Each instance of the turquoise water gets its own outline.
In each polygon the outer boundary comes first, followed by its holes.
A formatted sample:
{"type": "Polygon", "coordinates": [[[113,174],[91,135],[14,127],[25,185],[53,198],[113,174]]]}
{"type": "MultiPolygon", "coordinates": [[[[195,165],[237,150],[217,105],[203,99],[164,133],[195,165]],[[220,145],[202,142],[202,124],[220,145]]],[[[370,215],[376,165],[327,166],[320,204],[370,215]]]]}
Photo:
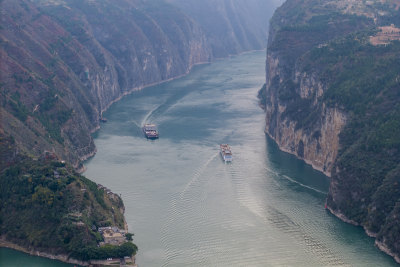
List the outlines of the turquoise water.
{"type": "Polygon", "coordinates": [[[126,216],[130,231],[135,232],[135,241],[139,247],[138,262],[142,267],[163,266],[394,266],[394,261],[374,247],[373,240],[365,235],[362,229],[344,223],[324,210],[324,203],[329,184],[328,178],[292,156],[278,150],[275,144],[264,135],[264,113],[258,106],[256,96],[265,79],[265,52],[254,52],[219,61],[209,65],[198,66],[186,77],[134,93],[111,107],[104,115],[109,120],[96,135],[97,155],[86,164],[88,177],[122,195],[126,208],[126,216]],[[160,140],[150,141],[145,139],[140,128],[145,123],[154,123],[159,126],[160,140]],[[219,143],[230,143],[233,153],[233,164],[224,164],[218,152],[219,143]]]}
{"type": "Polygon", "coordinates": [[[56,267],[73,267],[74,265],[67,264],[62,262],[34,256],[31,256],[21,252],[9,249],[4,248],[0,248],[0,266],[3,267],[51,267],[49,266],[56,267]]]}
{"type": "MultiPolygon", "coordinates": [[[[140,267],[178,266],[397,266],[391,258],[378,250],[374,245],[373,239],[366,236],[361,228],[344,223],[324,210],[324,204],[329,185],[329,179],[294,157],[279,150],[275,144],[264,135],[264,113],[258,106],[256,96],[265,79],[265,51],[240,55],[208,65],[197,66],[188,76],[134,93],[113,105],[104,115],[108,120],[94,136],[98,151],[95,157],[86,163],[86,176],[122,195],[126,208],[126,217],[130,231],[135,233],[134,241],[139,247],[137,262],[140,267]],[[140,128],[146,122],[158,124],[160,140],[146,140],[140,128]],[[219,143],[230,143],[233,154],[233,164],[225,164],[219,154],[219,143]]],[[[9,250],[1,249],[0,266],[28,266],[10,262],[14,259],[22,259],[28,262],[42,261],[37,266],[62,266],[57,262],[28,256],[9,250]]]]}

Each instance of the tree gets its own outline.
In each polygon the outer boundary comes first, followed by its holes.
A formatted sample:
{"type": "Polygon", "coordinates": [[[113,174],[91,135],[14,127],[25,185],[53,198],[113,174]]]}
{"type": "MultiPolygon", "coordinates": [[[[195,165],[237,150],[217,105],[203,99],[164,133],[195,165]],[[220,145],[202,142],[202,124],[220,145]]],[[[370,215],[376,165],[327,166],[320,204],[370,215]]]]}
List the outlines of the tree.
{"type": "Polygon", "coordinates": [[[135,235],[131,233],[128,233],[125,235],[126,239],[126,240],[131,241],[134,239],[132,237],[135,235]]]}

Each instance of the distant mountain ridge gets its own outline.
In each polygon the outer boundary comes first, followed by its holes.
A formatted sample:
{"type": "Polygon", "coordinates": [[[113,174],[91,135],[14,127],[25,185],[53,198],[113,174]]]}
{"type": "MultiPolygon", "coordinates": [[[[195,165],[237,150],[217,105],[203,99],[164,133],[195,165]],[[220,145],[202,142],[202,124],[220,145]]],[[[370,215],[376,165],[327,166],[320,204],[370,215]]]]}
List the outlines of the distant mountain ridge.
{"type": "Polygon", "coordinates": [[[327,201],[328,209],[346,222],[363,226],[368,234],[375,237],[377,246],[400,262],[400,75],[400,24],[399,1],[391,0],[362,1],[332,0],[321,1],[313,0],[287,0],[275,13],[271,21],[266,67],[267,73],[266,85],[263,93],[266,110],[266,133],[276,141],[281,149],[295,155],[331,177],[331,183],[327,201]]]}
{"type": "MultiPolygon", "coordinates": [[[[178,77],[188,72],[193,65],[248,50],[265,48],[267,25],[254,23],[265,19],[264,15],[273,10],[274,4],[260,0],[248,2],[242,0],[216,1],[210,0],[193,2],[191,8],[179,1],[111,0],[92,1],[88,0],[55,1],[45,0],[3,0],[0,5],[2,14],[0,32],[1,105],[0,110],[1,118],[0,137],[4,140],[12,136],[15,153],[24,153],[37,157],[49,150],[78,168],[81,161],[96,153],[91,133],[100,127],[101,114],[109,105],[128,93],[156,83],[178,77]],[[222,2],[220,7],[212,12],[208,7],[194,16],[195,9],[201,5],[210,7],[222,2]],[[219,23],[215,29],[209,29],[203,17],[219,23]],[[257,15],[250,16],[249,10],[258,9],[257,15]],[[226,19],[228,15],[234,19],[226,19]]],[[[1,163],[2,167],[12,164],[12,157],[1,163]]]]}
{"type": "Polygon", "coordinates": [[[262,1],[252,0],[248,1],[236,0],[207,0],[203,1],[193,0],[166,0],[170,3],[178,7],[196,21],[200,25],[206,36],[212,52],[213,56],[218,58],[239,53],[248,50],[252,50],[265,49],[267,40],[269,20],[272,16],[274,9],[271,7],[280,3],[279,1],[262,1]]]}
{"type": "Polygon", "coordinates": [[[136,254],[137,248],[131,241],[118,246],[97,246],[104,239],[98,231],[98,227],[113,226],[126,229],[122,199],[107,189],[77,174],[75,170],[82,170],[82,161],[93,155],[96,150],[91,134],[100,127],[103,111],[126,94],[150,85],[176,78],[188,73],[195,64],[210,62],[214,59],[249,50],[265,48],[267,24],[253,22],[264,18],[276,6],[262,0],[201,1],[207,8],[223,2],[218,10],[203,9],[204,16],[219,23],[215,29],[209,29],[202,16],[192,16],[198,3],[188,7],[173,1],[154,0],[1,0],[0,6],[0,246],[8,246],[33,254],[87,266],[93,259],[122,258],[136,254]],[[249,11],[257,6],[258,14],[249,17],[249,11]]]}

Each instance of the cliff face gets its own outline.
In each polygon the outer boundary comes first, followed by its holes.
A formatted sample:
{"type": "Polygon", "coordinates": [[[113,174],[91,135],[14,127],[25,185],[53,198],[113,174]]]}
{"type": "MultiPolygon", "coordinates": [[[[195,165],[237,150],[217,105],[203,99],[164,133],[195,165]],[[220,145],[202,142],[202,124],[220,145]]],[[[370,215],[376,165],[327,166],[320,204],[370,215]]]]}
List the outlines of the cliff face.
{"type": "Polygon", "coordinates": [[[119,1],[117,5],[109,1],[94,2],[90,1],[21,1],[2,1],[2,20],[0,34],[1,40],[2,126],[6,135],[12,135],[20,149],[34,155],[41,155],[45,149],[53,151],[62,158],[75,164],[93,154],[95,149],[90,133],[98,127],[101,114],[112,102],[131,91],[153,83],[179,76],[187,72],[193,64],[209,61],[212,57],[203,32],[185,15],[174,7],[166,4],[153,7],[138,1],[119,1]]]}
{"type": "Polygon", "coordinates": [[[280,145],[281,149],[296,155],[326,174],[330,176],[339,148],[339,134],[347,119],[346,111],[335,106],[328,106],[323,102],[324,94],[330,85],[318,73],[303,64],[304,57],[311,49],[325,46],[329,41],[366,28],[373,26],[373,20],[366,17],[359,18],[345,12],[341,13],[335,13],[348,7],[341,7],[341,2],[326,1],[322,4],[315,1],[287,1],[282,7],[277,10],[271,21],[270,37],[268,41],[268,46],[266,72],[267,97],[266,114],[266,132],[280,145]],[[309,13],[304,12],[307,8],[309,13]]]}
{"type": "Polygon", "coordinates": [[[267,80],[266,131],[278,144],[282,150],[295,155],[304,160],[315,168],[330,176],[333,164],[336,158],[339,147],[339,134],[346,122],[347,118],[346,113],[338,108],[326,106],[324,103],[320,103],[321,98],[326,90],[326,84],[322,83],[315,75],[311,74],[295,69],[295,74],[293,78],[286,77],[285,69],[283,69],[278,56],[272,52],[267,55],[267,80]],[[283,90],[294,90],[291,92],[297,99],[289,98],[288,100],[282,93],[283,90]],[[284,83],[294,83],[290,85],[284,83]],[[292,85],[292,89],[287,87],[292,85]],[[285,87],[282,91],[281,87],[285,87]]]}
{"type": "Polygon", "coordinates": [[[400,199],[399,179],[400,153],[400,86],[398,78],[400,54],[399,36],[400,17],[398,13],[399,5],[398,1],[320,1],[306,0],[300,1],[288,0],[274,15],[271,23],[267,54],[265,99],[266,119],[266,133],[276,141],[281,149],[299,157],[331,177],[331,185],[327,201],[328,209],[346,221],[364,226],[368,233],[377,237],[377,243],[383,250],[399,259],[400,249],[400,232],[396,225],[400,225],[398,204],[400,199]]]}
{"type": "Polygon", "coordinates": [[[266,45],[268,30],[268,22],[274,10],[284,0],[272,1],[254,1],[232,0],[205,0],[201,1],[195,0],[168,0],[168,2],[177,6],[186,13],[198,23],[206,34],[208,42],[210,45],[213,56],[218,58],[239,53],[245,51],[257,49],[264,49],[266,45]]]}
{"type": "MultiPolygon", "coordinates": [[[[187,15],[195,11],[176,1],[119,0],[115,1],[108,0],[94,1],[4,0],[1,4],[0,52],[1,86],[1,134],[7,138],[12,136],[17,153],[26,153],[36,157],[42,155],[46,150],[54,152],[61,158],[77,166],[83,160],[95,153],[95,147],[90,133],[98,128],[102,112],[112,103],[131,91],[185,74],[196,64],[210,61],[214,58],[236,53],[246,50],[263,48],[262,41],[265,37],[266,27],[265,23],[253,29],[254,21],[266,18],[261,10],[253,17],[249,12],[249,8],[242,8],[246,1],[200,1],[205,8],[191,18],[187,15]],[[218,31],[210,30],[206,21],[224,22],[215,27],[222,27],[218,31]],[[219,36],[221,29],[225,37],[219,36]],[[228,21],[228,17],[235,18],[228,21]]],[[[273,5],[257,0],[250,7],[259,6],[271,10],[273,5]]],[[[11,159],[5,165],[13,164],[11,159]]]]}

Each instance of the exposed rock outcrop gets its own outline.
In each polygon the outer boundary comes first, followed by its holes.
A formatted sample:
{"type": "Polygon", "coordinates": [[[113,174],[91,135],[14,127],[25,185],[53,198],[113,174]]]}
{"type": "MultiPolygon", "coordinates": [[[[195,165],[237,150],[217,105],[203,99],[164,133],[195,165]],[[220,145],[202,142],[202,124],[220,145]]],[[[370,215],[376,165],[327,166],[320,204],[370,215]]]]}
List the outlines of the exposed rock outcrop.
{"type": "Polygon", "coordinates": [[[166,0],[177,6],[197,22],[205,33],[207,37],[207,40],[210,45],[213,56],[219,58],[239,53],[245,51],[265,48],[268,34],[268,28],[269,20],[276,6],[282,2],[281,0],[275,1],[254,1],[232,0],[166,0]]]}
{"type": "Polygon", "coordinates": [[[266,133],[276,141],[281,149],[295,155],[331,177],[331,182],[327,202],[328,209],[344,221],[357,225],[363,226],[368,234],[375,237],[377,246],[392,256],[398,261],[400,253],[400,187],[400,108],[399,59],[400,49],[396,33],[400,20],[397,1],[341,1],[289,0],[275,12],[271,23],[267,54],[265,94],[261,94],[265,100],[266,120],[266,133]]]}
{"type": "Polygon", "coordinates": [[[81,161],[95,153],[95,147],[90,134],[99,128],[102,114],[111,104],[132,91],[186,74],[195,64],[210,62],[214,58],[238,53],[246,50],[263,48],[267,27],[266,22],[255,27],[256,20],[267,20],[261,8],[272,10],[274,5],[258,0],[244,8],[246,1],[194,1],[198,5],[215,6],[216,12],[208,14],[209,20],[204,20],[203,12],[208,13],[211,9],[204,9],[193,18],[188,16],[194,12],[196,6],[185,7],[176,1],[136,1],[122,0],[116,1],[106,0],[102,1],[78,0],[64,1],[34,0],[6,0],[1,3],[0,51],[1,63],[1,128],[5,136],[12,136],[19,151],[37,157],[48,151],[54,152],[61,158],[78,167],[81,161]],[[216,28],[210,28],[204,21],[220,21],[216,28]],[[248,12],[258,6],[258,13],[254,16],[248,12]],[[217,30],[218,26],[223,28],[223,34],[217,30]]]}
{"type": "Polygon", "coordinates": [[[280,93],[279,88],[284,82],[286,75],[280,67],[279,56],[270,52],[267,56],[267,88],[266,123],[266,133],[274,139],[282,150],[295,155],[300,158],[305,160],[308,164],[330,176],[332,168],[338,152],[339,146],[339,135],[346,122],[347,116],[342,110],[326,106],[325,104],[320,102],[326,87],[314,74],[310,74],[303,72],[296,72],[293,82],[295,93],[298,97],[298,102],[307,106],[305,111],[305,107],[297,106],[298,110],[293,110],[292,102],[280,101],[279,96],[280,93]],[[304,121],[293,120],[290,116],[291,112],[299,114],[300,112],[312,112],[306,116],[313,116],[313,121],[304,127],[302,125],[304,121]]]}

